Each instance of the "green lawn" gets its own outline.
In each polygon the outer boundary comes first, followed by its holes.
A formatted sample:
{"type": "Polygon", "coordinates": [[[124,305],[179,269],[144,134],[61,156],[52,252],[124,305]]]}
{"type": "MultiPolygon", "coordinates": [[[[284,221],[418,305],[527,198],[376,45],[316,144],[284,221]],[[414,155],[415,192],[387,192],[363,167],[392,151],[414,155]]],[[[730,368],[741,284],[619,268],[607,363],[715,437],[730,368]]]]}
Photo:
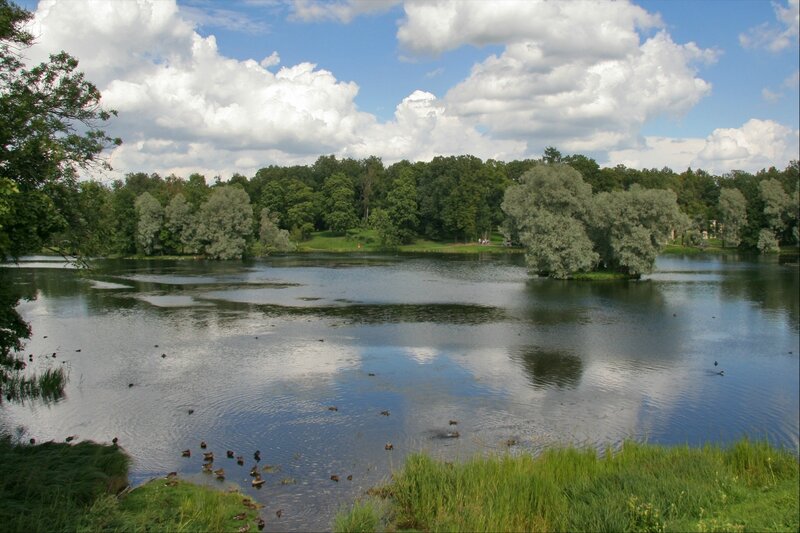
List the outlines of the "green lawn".
{"type": "MultiPolygon", "coordinates": [[[[349,230],[346,235],[327,231],[313,233],[309,239],[298,244],[298,251],[303,252],[372,252],[385,251],[375,230],[349,230]]],[[[498,233],[491,236],[490,245],[481,245],[477,243],[439,242],[425,239],[416,239],[413,243],[396,247],[393,251],[420,253],[517,253],[523,251],[519,248],[506,247],[502,245],[503,239],[498,233]]]]}
{"type": "Polygon", "coordinates": [[[798,454],[743,440],[729,449],[676,447],[671,448],[627,442],[621,451],[600,456],[593,450],[551,449],[536,457],[527,454],[477,458],[465,463],[453,464],[436,461],[425,455],[409,455],[403,468],[394,474],[390,484],[372,491],[373,496],[357,503],[351,511],[338,514],[333,524],[336,531],[414,530],[438,531],[797,531],[800,526],[798,454]]]}

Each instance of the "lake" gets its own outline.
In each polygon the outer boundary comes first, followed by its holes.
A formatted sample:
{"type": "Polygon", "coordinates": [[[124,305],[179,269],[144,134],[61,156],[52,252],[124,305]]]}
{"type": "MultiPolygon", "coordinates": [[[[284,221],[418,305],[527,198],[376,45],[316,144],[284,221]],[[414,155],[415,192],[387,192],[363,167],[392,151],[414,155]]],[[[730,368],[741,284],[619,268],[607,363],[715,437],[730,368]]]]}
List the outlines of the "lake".
{"type": "Polygon", "coordinates": [[[89,272],[70,269],[54,258],[30,258],[4,272],[18,290],[38,297],[20,303],[19,310],[34,330],[24,355],[33,354],[32,371],[60,365],[70,373],[65,398],[53,403],[29,402],[0,407],[0,430],[27,439],[63,441],[68,434],[105,443],[115,437],[133,458],[131,481],[137,484],[173,470],[192,480],[219,486],[236,482],[263,504],[268,530],[327,529],[335,512],[390,476],[410,451],[426,451],[447,461],[487,453],[517,453],[562,444],[616,449],[625,438],[664,444],[729,443],[746,435],[798,449],[800,421],[798,265],[781,265],[777,258],[739,260],[729,257],[660,256],[654,274],[631,282],[568,282],[528,277],[521,256],[294,255],[251,262],[149,261],[97,261],[89,272]],[[201,439],[228,474],[224,484],[202,473],[201,439]],[[267,482],[259,491],[250,487],[249,472],[258,449],[267,482]],[[224,455],[228,449],[245,458],[244,467],[224,455]]]}

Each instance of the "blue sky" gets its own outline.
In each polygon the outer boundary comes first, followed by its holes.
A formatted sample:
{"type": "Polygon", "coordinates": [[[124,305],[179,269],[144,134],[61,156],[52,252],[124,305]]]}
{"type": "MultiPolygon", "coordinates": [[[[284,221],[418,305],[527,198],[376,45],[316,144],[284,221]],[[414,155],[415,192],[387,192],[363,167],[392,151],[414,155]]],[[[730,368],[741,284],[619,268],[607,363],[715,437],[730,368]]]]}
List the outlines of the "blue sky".
{"type": "Polygon", "coordinates": [[[126,142],[109,157],[117,172],[152,171],[185,175],[196,170],[225,178],[238,171],[250,175],[264,165],[304,163],[329,152],[342,157],[380,156],[387,164],[401,159],[428,160],[436,155],[467,154],[505,160],[540,156],[545,145],[555,145],[565,153],[585,153],[602,164],[681,169],[691,165],[722,173],[735,169],[754,170],[798,158],[798,63],[798,0],[639,1],[610,3],[597,1],[541,2],[532,0],[403,2],[390,0],[230,0],[140,0],[29,0],[21,4],[37,13],[33,25],[39,42],[30,55],[34,61],[59,48],[70,51],[102,92],[105,103],[121,113],[109,129],[126,142]]]}

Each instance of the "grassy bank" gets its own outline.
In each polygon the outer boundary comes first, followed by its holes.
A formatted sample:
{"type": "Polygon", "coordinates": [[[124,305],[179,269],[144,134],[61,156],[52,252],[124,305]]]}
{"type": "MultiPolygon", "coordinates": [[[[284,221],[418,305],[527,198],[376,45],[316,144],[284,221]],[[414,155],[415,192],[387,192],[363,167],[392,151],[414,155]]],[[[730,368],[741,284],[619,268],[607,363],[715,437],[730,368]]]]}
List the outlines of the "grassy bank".
{"type": "MultiPolygon", "coordinates": [[[[309,239],[298,244],[298,251],[303,252],[379,252],[388,250],[381,245],[377,232],[373,230],[351,230],[344,234],[338,234],[327,231],[313,233],[309,239]]],[[[502,237],[498,234],[493,234],[489,244],[484,245],[476,243],[441,242],[422,239],[417,239],[412,243],[391,248],[391,251],[414,253],[513,253],[522,252],[521,248],[504,247],[502,237]]]]}
{"type": "Polygon", "coordinates": [[[17,532],[94,531],[132,532],[147,531],[236,531],[249,524],[252,531],[257,531],[255,503],[237,493],[225,493],[173,479],[157,479],[132,491],[120,493],[127,485],[129,458],[120,448],[88,442],[72,444],[50,442],[38,445],[15,445],[6,437],[0,440],[0,523],[3,531],[17,532]],[[240,520],[233,518],[244,513],[240,520]]]}
{"type": "Polygon", "coordinates": [[[745,440],[726,450],[710,446],[699,449],[686,447],[668,448],[627,442],[620,452],[599,457],[594,450],[556,449],[547,451],[535,458],[529,455],[478,458],[462,464],[441,463],[423,455],[410,456],[401,470],[395,473],[390,484],[373,491],[375,495],[336,517],[333,528],[338,531],[413,530],[440,531],[797,531],[800,525],[798,459],[796,453],[779,450],[762,443],[752,443],[745,440]]]}

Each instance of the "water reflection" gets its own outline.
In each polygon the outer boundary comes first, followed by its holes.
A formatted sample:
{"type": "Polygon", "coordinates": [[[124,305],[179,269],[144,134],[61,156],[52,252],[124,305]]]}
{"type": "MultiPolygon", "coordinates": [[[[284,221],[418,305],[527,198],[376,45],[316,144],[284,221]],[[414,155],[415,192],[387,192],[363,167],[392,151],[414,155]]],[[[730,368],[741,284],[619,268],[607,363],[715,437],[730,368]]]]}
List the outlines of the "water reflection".
{"type": "Polygon", "coordinates": [[[554,386],[561,388],[574,388],[580,380],[583,367],[581,359],[571,354],[558,351],[550,351],[534,346],[524,348],[517,354],[512,356],[520,359],[523,368],[527,373],[534,388],[546,388],[554,386]]]}
{"type": "Polygon", "coordinates": [[[286,256],[253,263],[153,262],[102,261],[90,272],[32,268],[8,268],[8,279],[38,299],[21,302],[18,308],[35,332],[25,351],[35,354],[32,369],[52,363],[51,352],[70,373],[66,399],[53,405],[28,404],[0,410],[0,429],[8,431],[23,425],[36,440],[63,439],[67,434],[106,442],[116,435],[134,458],[133,479],[137,482],[174,470],[214,484],[200,473],[201,455],[182,458],[179,451],[206,441],[212,449],[248,454],[259,448],[266,463],[278,466],[261,492],[249,489],[248,465],[224,464],[229,480],[242,483],[271,511],[282,507],[285,517],[268,525],[275,529],[327,529],[335,511],[387,476],[409,451],[424,450],[445,459],[507,449],[509,439],[519,442],[511,451],[565,443],[603,447],[630,437],[663,443],[731,442],[743,435],[768,436],[778,443],[797,447],[800,414],[798,385],[797,268],[774,264],[691,258],[659,258],[657,273],[639,282],[568,283],[528,278],[520,257],[375,257],[286,256]],[[353,474],[353,483],[332,483],[329,476],[353,474]],[[723,377],[712,372],[714,359],[727,371],[723,377]],[[456,429],[460,438],[439,438],[456,429]]]}

